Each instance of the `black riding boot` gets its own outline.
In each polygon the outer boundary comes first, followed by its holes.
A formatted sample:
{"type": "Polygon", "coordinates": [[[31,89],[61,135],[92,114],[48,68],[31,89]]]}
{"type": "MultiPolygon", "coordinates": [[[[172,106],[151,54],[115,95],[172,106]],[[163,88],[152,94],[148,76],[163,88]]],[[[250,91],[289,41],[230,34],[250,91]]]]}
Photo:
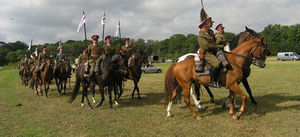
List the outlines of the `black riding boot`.
{"type": "Polygon", "coordinates": [[[211,82],[209,85],[214,88],[220,88],[221,86],[217,80],[217,77],[219,72],[219,68],[212,68],[210,72],[211,82]]]}

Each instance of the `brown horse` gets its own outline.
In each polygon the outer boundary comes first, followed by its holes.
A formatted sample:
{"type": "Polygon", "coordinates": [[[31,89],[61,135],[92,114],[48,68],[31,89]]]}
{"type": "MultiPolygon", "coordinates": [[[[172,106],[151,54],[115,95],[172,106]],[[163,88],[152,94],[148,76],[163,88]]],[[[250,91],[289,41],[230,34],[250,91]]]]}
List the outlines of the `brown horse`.
{"type": "Polygon", "coordinates": [[[46,99],[49,96],[47,96],[49,88],[49,86],[53,78],[53,72],[52,59],[45,59],[45,63],[46,63],[44,67],[43,71],[42,71],[37,75],[38,77],[36,80],[36,84],[37,96],[38,94],[38,87],[39,85],[39,90],[43,96],[43,88],[44,86],[45,94],[46,99]]]}
{"type": "Polygon", "coordinates": [[[148,68],[149,64],[147,57],[143,51],[141,51],[139,55],[139,57],[138,55],[134,61],[133,61],[131,69],[129,71],[128,78],[132,80],[133,80],[134,84],[134,88],[132,92],[132,98],[133,100],[135,91],[137,91],[138,95],[138,99],[141,99],[140,95],[139,90],[138,84],[142,74],[142,72],[141,67],[143,62],[148,68]]]}
{"type": "MultiPolygon", "coordinates": [[[[261,68],[265,67],[266,55],[268,51],[267,44],[263,39],[256,38],[245,42],[241,44],[231,52],[226,54],[226,57],[233,69],[225,73],[220,74],[218,79],[221,83],[223,87],[224,85],[230,92],[230,109],[229,114],[235,119],[239,119],[242,114],[245,110],[246,104],[246,97],[242,90],[239,88],[239,84],[243,78],[243,69],[246,64],[250,62],[256,64],[261,68]],[[237,115],[234,115],[233,103],[235,94],[238,94],[242,99],[242,105],[237,115]]],[[[184,100],[188,108],[189,108],[193,115],[197,120],[201,119],[199,115],[193,110],[190,104],[190,94],[191,84],[194,82],[204,85],[209,85],[210,81],[210,76],[196,76],[196,73],[194,69],[195,62],[193,58],[188,58],[184,60],[184,61],[172,64],[166,73],[165,80],[165,85],[166,101],[168,101],[167,116],[171,116],[170,110],[171,108],[172,102],[181,89],[183,89],[184,95],[184,100]]]]}

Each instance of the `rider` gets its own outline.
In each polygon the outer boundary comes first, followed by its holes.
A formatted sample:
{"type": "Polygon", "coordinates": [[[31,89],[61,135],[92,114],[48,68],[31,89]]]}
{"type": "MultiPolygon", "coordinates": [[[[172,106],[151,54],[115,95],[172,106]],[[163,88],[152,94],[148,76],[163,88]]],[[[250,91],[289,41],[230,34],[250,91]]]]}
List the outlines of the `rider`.
{"type": "MultiPolygon", "coordinates": [[[[204,55],[204,59],[213,66],[213,67],[210,72],[211,80],[210,86],[219,88],[220,86],[218,82],[217,83],[217,78],[219,71],[219,67],[221,62],[217,59],[215,55],[219,48],[222,48],[222,46],[216,44],[213,37],[208,33],[209,30],[213,21],[211,17],[206,18],[201,16],[201,23],[199,26],[200,30],[198,39],[199,47],[200,45],[199,53],[200,58],[203,58],[204,55]]],[[[196,72],[198,67],[199,69],[199,67],[196,61],[196,70],[195,68],[196,72]]],[[[203,10],[204,12],[204,9],[200,10],[202,11],[203,10]]]]}
{"type": "Polygon", "coordinates": [[[39,65],[37,72],[39,72],[43,70],[46,63],[46,59],[50,59],[50,56],[47,52],[47,48],[48,47],[44,46],[42,48],[42,53],[39,54],[38,61],[38,67],[39,65]]]}
{"type": "Polygon", "coordinates": [[[78,58],[79,62],[78,63],[79,67],[81,64],[84,64],[88,62],[88,58],[87,49],[84,49],[78,58]]]}
{"type": "Polygon", "coordinates": [[[124,75],[126,76],[128,72],[127,72],[129,64],[128,66],[128,62],[129,62],[128,60],[131,56],[132,58],[132,48],[129,44],[130,42],[130,38],[126,38],[125,41],[125,45],[121,47],[120,54],[124,60],[123,71],[124,69],[124,75]]]}
{"type": "Polygon", "coordinates": [[[96,74],[100,73],[98,68],[98,65],[96,65],[96,62],[99,58],[101,54],[101,48],[98,44],[98,40],[99,36],[98,35],[94,35],[91,37],[92,39],[93,44],[89,45],[88,48],[88,52],[89,62],[91,66],[90,71],[89,73],[92,78],[93,75],[95,71],[96,74]]]}
{"type": "MultiPolygon", "coordinates": [[[[64,50],[62,46],[59,46],[59,53],[57,53],[55,61],[56,61],[55,64],[55,68],[59,68],[59,67],[63,65],[63,66],[66,70],[67,72],[68,70],[69,66],[68,68],[66,61],[65,63],[66,59],[66,56],[64,52],[62,51],[64,50]]],[[[53,69],[55,70],[57,69],[53,69]]]]}
{"type": "Polygon", "coordinates": [[[214,29],[218,31],[217,32],[215,36],[216,38],[216,43],[217,45],[221,45],[225,46],[228,42],[225,36],[224,35],[224,28],[222,24],[220,24],[214,29]]]}
{"type": "Polygon", "coordinates": [[[112,56],[114,51],[114,49],[111,43],[111,36],[109,35],[105,37],[105,41],[106,43],[103,47],[103,51],[102,58],[105,59],[108,57],[112,56]]]}

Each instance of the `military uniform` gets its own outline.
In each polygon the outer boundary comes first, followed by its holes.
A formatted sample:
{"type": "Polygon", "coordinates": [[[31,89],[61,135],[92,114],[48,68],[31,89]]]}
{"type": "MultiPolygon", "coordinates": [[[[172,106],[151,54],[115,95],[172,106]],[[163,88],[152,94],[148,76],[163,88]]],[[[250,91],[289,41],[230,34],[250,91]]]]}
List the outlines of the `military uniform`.
{"type": "Polygon", "coordinates": [[[223,34],[219,33],[218,33],[215,35],[216,39],[216,44],[219,45],[224,45],[225,46],[228,42],[226,38],[223,34]]]}
{"type": "Polygon", "coordinates": [[[103,58],[106,58],[112,56],[115,52],[115,47],[111,46],[113,45],[108,46],[106,43],[103,47],[103,55],[102,53],[103,58]]]}
{"type": "Polygon", "coordinates": [[[89,62],[91,66],[90,71],[90,77],[94,72],[94,70],[98,71],[98,66],[96,64],[96,62],[99,58],[101,54],[101,47],[98,45],[97,45],[92,44],[88,46],[88,50],[89,62]],[[96,69],[95,66],[97,66],[97,67],[96,69]]]}
{"type": "Polygon", "coordinates": [[[206,32],[200,30],[198,40],[198,42],[201,50],[202,48],[205,52],[205,55],[204,56],[205,60],[215,67],[218,67],[220,63],[220,61],[216,58],[214,54],[216,54],[218,48],[221,48],[221,46],[215,44],[214,39],[213,41],[213,37],[212,37],[206,32]]]}
{"type": "Polygon", "coordinates": [[[46,59],[50,59],[50,55],[46,52],[45,53],[43,52],[41,53],[40,53],[38,58],[39,70],[43,70],[43,69],[45,65],[46,59]]]}
{"type": "Polygon", "coordinates": [[[86,63],[88,60],[88,54],[80,54],[79,58],[78,56],[79,62],[78,61],[79,65],[83,63],[86,63]]]}

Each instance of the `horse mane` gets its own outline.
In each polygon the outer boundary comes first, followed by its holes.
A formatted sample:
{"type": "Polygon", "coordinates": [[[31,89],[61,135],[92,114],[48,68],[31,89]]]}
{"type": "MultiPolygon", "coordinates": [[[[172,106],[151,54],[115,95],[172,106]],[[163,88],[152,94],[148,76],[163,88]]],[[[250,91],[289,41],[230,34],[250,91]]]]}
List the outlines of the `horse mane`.
{"type": "Polygon", "coordinates": [[[251,44],[260,42],[260,39],[256,38],[257,39],[253,39],[242,43],[233,50],[232,51],[232,52],[239,51],[239,50],[244,48],[246,46],[253,45],[251,44]]]}
{"type": "Polygon", "coordinates": [[[246,30],[245,31],[240,33],[236,36],[229,42],[229,46],[230,50],[231,50],[235,49],[238,45],[238,41],[239,41],[241,35],[245,33],[248,33],[253,36],[258,38],[259,37],[258,33],[257,33],[253,30],[249,28],[246,26],[245,28],[246,30]]]}

